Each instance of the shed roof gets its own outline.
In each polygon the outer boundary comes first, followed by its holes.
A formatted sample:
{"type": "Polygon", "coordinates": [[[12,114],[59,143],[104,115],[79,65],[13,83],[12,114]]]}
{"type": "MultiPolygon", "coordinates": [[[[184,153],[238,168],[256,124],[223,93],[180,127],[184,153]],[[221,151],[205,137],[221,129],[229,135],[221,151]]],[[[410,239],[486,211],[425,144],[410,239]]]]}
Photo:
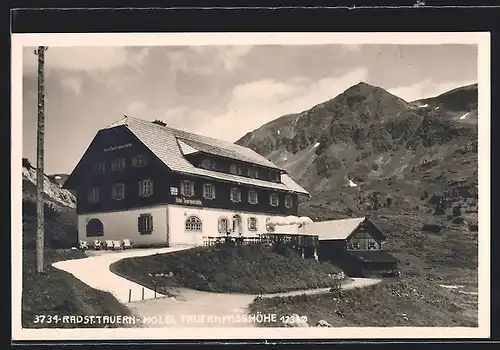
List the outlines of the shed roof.
{"type": "Polygon", "coordinates": [[[358,228],[358,226],[367,218],[363,217],[356,217],[358,218],[353,218],[334,220],[324,221],[311,223],[305,225],[305,232],[311,234],[319,234],[319,240],[341,240],[345,239],[358,228]]]}

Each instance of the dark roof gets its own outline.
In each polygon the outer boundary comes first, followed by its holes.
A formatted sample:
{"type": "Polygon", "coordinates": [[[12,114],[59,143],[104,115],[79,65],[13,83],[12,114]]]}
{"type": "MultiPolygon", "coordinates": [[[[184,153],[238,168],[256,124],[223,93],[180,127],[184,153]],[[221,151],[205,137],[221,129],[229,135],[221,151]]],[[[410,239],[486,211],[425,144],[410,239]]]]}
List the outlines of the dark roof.
{"type": "Polygon", "coordinates": [[[348,255],[349,254],[358,260],[362,262],[398,262],[400,261],[387,252],[382,250],[364,250],[362,251],[348,251],[348,255]]]}
{"type": "Polygon", "coordinates": [[[279,190],[288,191],[309,195],[307,191],[286,174],[281,174],[281,183],[277,183],[209,170],[196,167],[184,157],[188,154],[202,152],[251,163],[278,170],[283,170],[251,149],[232,143],[219,140],[156,124],[150,121],[130,117],[126,117],[105,129],[123,126],[127,128],[168,167],[175,172],[212,178],[220,180],[279,190]]]}

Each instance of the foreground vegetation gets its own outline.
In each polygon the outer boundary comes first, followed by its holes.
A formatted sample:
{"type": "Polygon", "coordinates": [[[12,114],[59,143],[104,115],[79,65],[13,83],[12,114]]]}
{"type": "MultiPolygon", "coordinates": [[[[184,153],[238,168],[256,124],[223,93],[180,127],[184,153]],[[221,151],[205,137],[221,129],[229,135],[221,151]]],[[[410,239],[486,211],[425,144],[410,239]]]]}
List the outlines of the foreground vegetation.
{"type": "MultiPolygon", "coordinates": [[[[477,297],[464,294],[440,287],[437,283],[420,278],[413,277],[399,281],[384,281],[373,286],[345,291],[335,291],[329,294],[315,295],[305,295],[293,297],[277,298],[266,298],[254,301],[250,306],[250,312],[274,313],[279,316],[296,314],[306,316],[310,326],[314,326],[320,319],[328,322],[334,327],[385,327],[418,326],[451,327],[455,326],[470,327],[477,327],[477,297]]],[[[276,327],[277,323],[269,323],[261,326],[276,327]]]]}
{"type": "MultiPolygon", "coordinates": [[[[39,275],[36,270],[36,250],[26,248],[23,252],[23,277],[22,300],[22,328],[79,328],[86,327],[98,328],[106,326],[105,324],[63,324],[59,323],[41,324],[35,321],[37,315],[78,316],[131,315],[130,310],[115,299],[112,294],[91,288],[70,274],[52,267],[51,264],[58,261],[87,258],[83,252],[70,250],[55,250],[47,249],[44,256],[46,265],[45,273],[39,275]]],[[[116,324],[108,324],[107,327],[116,327],[116,324]]]]}
{"type": "Polygon", "coordinates": [[[214,247],[201,247],[173,253],[123,259],[111,265],[110,269],[117,274],[147,287],[163,292],[170,287],[183,287],[212,292],[229,292],[255,294],[282,292],[314,288],[323,288],[333,286],[335,281],[331,276],[341,271],[330,264],[318,262],[312,259],[303,259],[293,251],[286,249],[277,250],[272,248],[258,245],[240,246],[229,246],[222,244],[214,247]]]}
{"type": "Polygon", "coordinates": [[[477,236],[471,234],[462,228],[446,224],[446,218],[436,218],[434,222],[441,224],[440,233],[424,232],[420,229],[427,219],[421,215],[392,208],[384,208],[370,219],[388,236],[385,249],[400,260],[399,267],[402,273],[401,279],[388,279],[379,284],[364,288],[345,291],[337,295],[317,295],[257,300],[250,306],[251,312],[275,313],[282,315],[290,315],[294,313],[307,316],[310,325],[315,325],[318,320],[326,320],[333,326],[460,326],[477,327],[478,312],[477,279],[477,236]]]}

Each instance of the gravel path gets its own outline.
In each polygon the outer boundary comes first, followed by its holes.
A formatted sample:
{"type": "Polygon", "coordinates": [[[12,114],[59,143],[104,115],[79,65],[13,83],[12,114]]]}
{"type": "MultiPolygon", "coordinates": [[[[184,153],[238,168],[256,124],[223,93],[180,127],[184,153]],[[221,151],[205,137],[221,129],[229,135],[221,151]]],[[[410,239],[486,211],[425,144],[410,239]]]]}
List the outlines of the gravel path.
{"type": "Polygon", "coordinates": [[[142,300],[142,291],[144,288],[144,299],[150,299],[154,298],[154,291],[117,275],[111,272],[109,267],[113,263],[124,258],[153,255],[173,252],[190,248],[191,247],[171,247],[169,248],[147,249],[134,249],[122,251],[110,252],[91,252],[91,254],[97,254],[84,259],[68,260],[57,262],[52,265],[56,268],[65,271],[73,275],[84,283],[95,289],[110,292],[121,302],[126,304],[129,300],[129,290],[131,290],[131,301],[142,300]]]}
{"type": "MultiPolygon", "coordinates": [[[[172,248],[149,249],[135,249],[117,252],[91,252],[92,256],[85,259],[61,261],[52,265],[57,268],[72,274],[86,284],[93,288],[110,292],[121,302],[127,305],[136,316],[148,323],[141,326],[158,328],[173,327],[187,327],[191,326],[202,327],[251,327],[255,325],[242,319],[248,314],[248,307],[253,301],[256,295],[229,293],[216,293],[199,291],[183,288],[175,288],[168,291],[175,296],[175,300],[158,294],[154,299],[154,291],[119,276],[110,271],[109,266],[113,263],[124,258],[168,253],[191,248],[192,247],[170,247],[172,248]],[[129,290],[132,290],[131,301],[129,304],[129,290]],[[142,292],[143,288],[145,293],[142,301],[142,292]]],[[[261,295],[266,298],[326,293],[330,288],[323,288],[299,291],[261,295]]],[[[345,290],[364,287],[378,283],[379,279],[355,278],[341,286],[345,290]]]]}
{"type": "MultiPolygon", "coordinates": [[[[256,324],[244,320],[242,315],[248,315],[248,307],[253,301],[256,295],[229,293],[214,293],[182,288],[168,290],[176,296],[175,300],[164,298],[134,302],[127,305],[136,314],[144,317],[147,323],[143,326],[155,328],[184,327],[193,326],[202,327],[252,327],[256,324]]],[[[314,289],[261,295],[265,298],[293,296],[305,294],[316,294],[327,293],[331,288],[314,289]]],[[[378,283],[379,279],[355,278],[341,286],[345,290],[361,288],[378,283]]]]}

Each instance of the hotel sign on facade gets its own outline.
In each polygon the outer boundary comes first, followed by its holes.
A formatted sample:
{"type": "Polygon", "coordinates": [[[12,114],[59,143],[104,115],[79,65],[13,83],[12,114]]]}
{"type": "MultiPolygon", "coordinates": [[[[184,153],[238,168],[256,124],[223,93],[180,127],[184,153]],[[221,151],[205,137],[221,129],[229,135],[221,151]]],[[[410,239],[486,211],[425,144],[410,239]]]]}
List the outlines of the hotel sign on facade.
{"type": "Polygon", "coordinates": [[[176,197],[174,201],[178,204],[193,205],[202,206],[203,204],[201,200],[200,199],[196,199],[184,198],[176,197]]]}
{"type": "Polygon", "coordinates": [[[132,146],[132,143],[129,143],[125,144],[117,146],[113,146],[106,148],[104,148],[104,152],[109,152],[113,151],[127,148],[132,146]]]}

